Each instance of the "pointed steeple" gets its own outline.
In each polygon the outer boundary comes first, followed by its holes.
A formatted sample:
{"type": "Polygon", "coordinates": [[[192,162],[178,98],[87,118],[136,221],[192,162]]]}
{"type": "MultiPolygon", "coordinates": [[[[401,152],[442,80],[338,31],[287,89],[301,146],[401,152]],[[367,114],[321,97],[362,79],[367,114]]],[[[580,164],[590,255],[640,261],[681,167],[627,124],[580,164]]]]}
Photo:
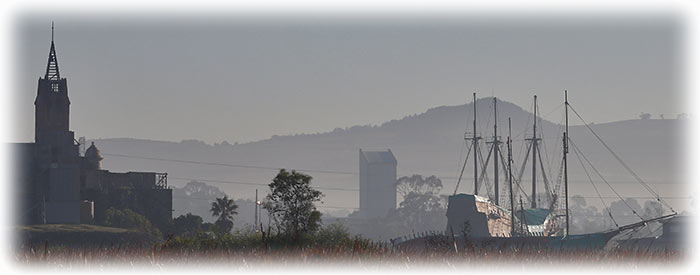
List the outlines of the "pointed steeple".
{"type": "MultiPolygon", "coordinates": [[[[60,146],[69,152],[73,152],[73,132],[69,131],[70,102],[68,95],[67,79],[60,77],[59,70],[53,37],[53,22],[52,24],[52,38],[47,67],[46,68],[46,75],[38,79],[37,94],[35,101],[35,138],[36,144],[43,146],[41,150],[50,150],[56,146],[60,146]]],[[[75,154],[77,157],[77,150],[75,154]]]]}
{"type": "Polygon", "coordinates": [[[58,63],[56,54],[55,50],[54,39],[54,24],[52,21],[52,37],[50,51],[48,59],[48,61],[46,69],[45,79],[50,80],[60,80],[60,76],[58,63]]]}

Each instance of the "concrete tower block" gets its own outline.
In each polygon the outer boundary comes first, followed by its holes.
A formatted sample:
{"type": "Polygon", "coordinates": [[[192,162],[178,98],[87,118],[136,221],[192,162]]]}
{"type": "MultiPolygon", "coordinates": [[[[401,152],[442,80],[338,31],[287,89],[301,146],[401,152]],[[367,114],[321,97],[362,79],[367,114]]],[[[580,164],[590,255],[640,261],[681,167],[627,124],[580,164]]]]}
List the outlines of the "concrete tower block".
{"type": "Polygon", "coordinates": [[[360,215],[365,218],[382,217],[386,216],[390,209],[396,209],[396,180],[397,174],[396,169],[397,165],[397,161],[391,150],[383,151],[364,151],[360,149],[359,154],[360,186],[360,215]]]}

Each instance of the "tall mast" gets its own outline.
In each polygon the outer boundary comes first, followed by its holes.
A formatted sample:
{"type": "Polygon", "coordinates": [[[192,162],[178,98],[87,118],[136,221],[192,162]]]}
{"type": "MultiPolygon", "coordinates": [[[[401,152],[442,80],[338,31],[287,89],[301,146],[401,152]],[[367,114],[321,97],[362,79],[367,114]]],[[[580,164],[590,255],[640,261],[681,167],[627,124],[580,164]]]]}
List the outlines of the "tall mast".
{"type": "Polygon", "coordinates": [[[532,189],[531,204],[531,208],[537,208],[536,187],[536,170],[537,164],[536,160],[537,152],[537,139],[536,135],[537,105],[537,96],[534,94],[533,123],[532,149],[532,189]]]}
{"type": "Polygon", "coordinates": [[[525,230],[524,232],[524,211],[523,206],[522,197],[521,195],[519,199],[520,205],[520,233],[523,234],[524,234],[525,230]]]}
{"type": "Polygon", "coordinates": [[[498,166],[498,155],[499,153],[497,129],[497,101],[496,97],[493,98],[494,104],[494,130],[493,143],[494,165],[494,182],[495,182],[494,186],[495,204],[499,206],[499,199],[500,201],[499,192],[499,184],[498,186],[499,181],[498,177],[499,173],[498,166]]]}
{"type": "Polygon", "coordinates": [[[473,129],[472,146],[474,153],[474,195],[478,195],[478,176],[477,155],[477,150],[478,142],[476,134],[477,129],[476,128],[476,120],[477,116],[476,105],[476,93],[473,93],[473,107],[474,111],[473,124],[473,129]]]}
{"type": "Polygon", "coordinates": [[[511,168],[512,158],[511,135],[511,119],[509,116],[508,121],[508,130],[509,130],[507,142],[508,152],[508,174],[509,190],[511,217],[511,237],[514,236],[514,221],[515,223],[514,214],[514,202],[512,180],[512,173],[511,168]]]}
{"type": "Polygon", "coordinates": [[[563,135],[564,140],[563,141],[563,154],[564,176],[565,199],[566,223],[566,235],[569,235],[569,216],[568,193],[568,169],[567,165],[568,143],[568,92],[569,91],[565,90],[565,131],[563,135]]]}

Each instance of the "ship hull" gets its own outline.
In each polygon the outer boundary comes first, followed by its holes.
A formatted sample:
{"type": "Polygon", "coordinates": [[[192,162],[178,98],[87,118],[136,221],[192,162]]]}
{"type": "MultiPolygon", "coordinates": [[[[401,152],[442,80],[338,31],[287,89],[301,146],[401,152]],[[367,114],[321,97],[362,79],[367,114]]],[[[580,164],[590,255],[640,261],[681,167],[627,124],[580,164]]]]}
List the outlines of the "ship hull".
{"type": "Polygon", "coordinates": [[[604,249],[607,244],[617,233],[615,232],[603,232],[597,233],[563,236],[526,236],[504,237],[475,237],[466,239],[462,236],[437,235],[420,237],[402,242],[396,245],[398,249],[415,251],[426,250],[433,250],[438,247],[464,249],[509,250],[548,250],[552,251],[567,250],[597,250],[604,249]]]}

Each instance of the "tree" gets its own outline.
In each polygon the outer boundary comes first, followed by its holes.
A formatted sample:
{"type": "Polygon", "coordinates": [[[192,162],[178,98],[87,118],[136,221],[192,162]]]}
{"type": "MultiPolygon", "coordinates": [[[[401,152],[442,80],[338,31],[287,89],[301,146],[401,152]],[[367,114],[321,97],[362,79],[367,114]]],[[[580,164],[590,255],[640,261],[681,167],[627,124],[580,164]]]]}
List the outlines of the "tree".
{"type": "Polygon", "coordinates": [[[444,214],[445,208],[443,204],[444,198],[438,194],[443,187],[440,178],[432,176],[426,178],[420,175],[414,175],[410,177],[402,177],[397,180],[397,191],[403,198],[399,205],[397,212],[406,227],[417,230],[427,230],[436,224],[445,224],[440,219],[444,218],[444,214]]]}
{"type": "Polygon", "coordinates": [[[343,224],[339,222],[335,222],[335,223],[325,226],[319,230],[319,231],[316,235],[316,239],[317,243],[324,245],[333,246],[337,246],[342,244],[346,240],[350,238],[350,234],[347,227],[343,224]]]}
{"type": "Polygon", "coordinates": [[[233,227],[233,216],[239,213],[235,210],[239,207],[235,204],[234,200],[229,198],[226,194],[223,198],[217,198],[215,202],[212,202],[210,211],[214,217],[218,217],[215,223],[223,232],[230,232],[233,227]]]}
{"type": "Polygon", "coordinates": [[[398,179],[396,183],[397,193],[404,199],[409,193],[426,194],[430,194],[437,195],[443,186],[440,179],[435,176],[432,176],[425,178],[421,175],[414,175],[409,177],[405,176],[398,179]]]}
{"type": "Polygon", "coordinates": [[[268,211],[278,230],[278,232],[292,238],[296,243],[304,234],[312,234],[320,228],[321,214],[316,208],[314,203],[321,200],[323,194],[319,191],[315,190],[310,186],[311,176],[294,171],[288,172],[283,168],[269,185],[270,192],[266,197],[263,207],[268,211]]]}
{"type": "Polygon", "coordinates": [[[194,215],[191,213],[187,213],[186,215],[182,215],[178,217],[173,220],[174,231],[176,235],[187,236],[196,236],[202,229],[203,220],[201,216],[194,215]]]}
{"type": "Polygon", "coordinates": [[[617,223],[622,225],[629,224],[641,221],[641,219],[636,215],[640,215],[643,213],[642,208],[636,199],[632,198],[626,198],[623,200],[615,200],[610,203],[609,208],[611,212],[617,223]]]}
{"type": "Polygon", "coordinates": [[[647,200],[644,204],[642,216],[646,219],[650,219],[660,217],[664,215],[665,214],[665,210],[662,205],[662,204],[657,201],[647,200]]]}
{"type": "Polygon", "coordinates": [[[209,221],[214,222],[215,220],[210,217],[211,202],[226,195],[225,193],[215,186],[209,185],[203,182],[191,181],[181,188],[173,187],[172,196],[174,197],[178,197],[179,199],[173,201],[174,212],[176,216],[183,215],[187,213],[191,213],[202,217],[204,221],[209,221]]]}
{"type": "Polygon", "coordinates": [[[229,220],[224,220],[218,219],[220,220],[215,221],[214,225],[215,225],[216,230],[212,230],[219,233],[220,234],[230,233],[233,228],[233,221],[229,220]]]}
{"type": "MultiPolygon", "coordinates": [[[[443,187],[441,180],[435,176],[425,177],[421,175],[413,175],[399,178],[396,182],[397,194],[401,197],[399,207],[395,209],[391,209],[385,216],[368,219],[364,225],[352,227],[354,232],[358,232],[364,236],[376,239],[394,238],[402,235],[431,230],[441,231],[445,229],[444,226],[447,222],[446,212],[447,196],[439,194],[443,187]]],[[[359,211],[355,211],[347,217],[359,217],[359,211]]]]}
{"type": "Polygon", "coordinates": [[[570,207],[570,231],[577,233],[587,233],[598,232],[607,229],[605,223],[610,221],[606,210],[602,209],[605,212],[600,212],[598,208],[592,205],[588,205],[586,199],[580,195],[573,195],[570,199],[571,204],[570,207]]]}

